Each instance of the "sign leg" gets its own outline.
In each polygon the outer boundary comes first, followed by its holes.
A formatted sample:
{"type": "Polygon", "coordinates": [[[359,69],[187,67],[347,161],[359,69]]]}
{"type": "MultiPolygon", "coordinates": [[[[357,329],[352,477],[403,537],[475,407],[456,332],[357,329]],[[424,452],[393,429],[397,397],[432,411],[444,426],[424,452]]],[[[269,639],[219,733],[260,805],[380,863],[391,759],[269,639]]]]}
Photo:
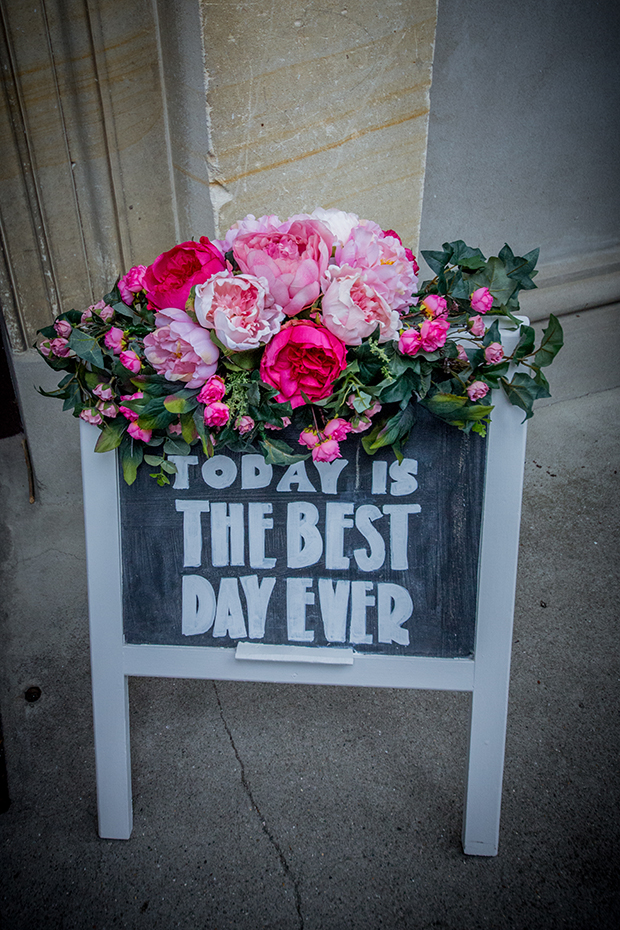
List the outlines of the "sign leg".
{"type": "Polygon", "coordinates": [[[129,717],[128,680],[118,669],[96,669],[93,662],[93,704],[99,834],[102,838],[129,839],[132,830],[131,767],[129,717]]]}

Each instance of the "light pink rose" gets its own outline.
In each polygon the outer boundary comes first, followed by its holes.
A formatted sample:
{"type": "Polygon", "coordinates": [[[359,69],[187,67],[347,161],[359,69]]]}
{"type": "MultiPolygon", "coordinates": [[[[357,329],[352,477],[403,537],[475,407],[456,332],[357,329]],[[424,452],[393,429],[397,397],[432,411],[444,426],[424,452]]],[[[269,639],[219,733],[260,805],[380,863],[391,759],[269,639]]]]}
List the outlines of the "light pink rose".
{"type": "Polygon", "coordinates": [[[465,349],[461,344],[457,344],[458,354],[458,359],[462,361],[467,362],[469,361],[465,349]]]}
{"type": "MultiPolygon", "coordinates": [[[[119,410],[125,418],[133,422],[137,421],[139,417],[139,413],[121,404],[119,406],[119,410]]],[[[121,401],[128,401],[142,399],[144,395],[143,392],[138,391],[130,395],[121,395],[121,401]]]]}
{"type": "Polygon", "coordinates": [[[72,327],[70,323],[66,320],[57,320],[54,324],[54,328],[59,337],[66,339],[68,339],[72,331],[72,327]]]}
{"type": "Polygon", "coordinates": [[[131,422],[127,429],[127,433],[134,439],[147,443],[149,442],[152,436],[152,429],[144,429],[138,426],[137,422],[131,422]]]}
{"type": "Polygon", "coordinates": [[[399,351],[404,355],[414,356],[421,349],[421,336],[419,330],[415,329],[407,329],[401,334],[398,345],[399,351]]]}
{"type": "Polygon", "coordinates": [[[93,388],[93,392],[100,400],[105,401],[110,401],[113,399],[114,393],[109,383],[104,382],[100,382],[93,388]]]}
{"type": "Polygon", "coordinates": [[[134,374],[137,374],[141,368],[141,362],[139,357],[134,350],[124,350],[120,352],[119,359],[122,365],[134,374]]]}
{"type": "Polygon", "coordinates": [[[235,427],[238,432],[242,435],[252,431],[255,425],[253,418],[248,415],[243,415],[245,416],[238,417],[235,423],[235,427]]]}
{"type": "Polygon", "coordinates": [[[342,418],[337,417],[330,420],[325,426],[323,430],[323,435],[339,442],[345,439],[348,433],[351,432],[351,426],[349,422],[342,418]]]}
{"type": "Polygon", "coordinates": [[[308,448],[313,449],[320,441],[320,437],[316,430],[307,428],[301,432],[298,440],[299,444],[304,445],[308,448]]]}
{"type": "Polygon", "coordinates": [[[447,316],[448,311],[447,306],[447,302],[445,297],[433,294],[428,294],[419,304],[418,309],[427,315],[432,319],[447,316]]]}
{"type": "Polygon", "coordinates": [[[280,322],[286,318],[269,292],[267,278],[246,274],[234,275],[229,271],[223,271],[215,274],[206,282],[196,287],[194,308],[198,321],[203,327],[215,329],[218,338],[226,347],[236,351],[251,350],[267,343],[280,328],[280,322]]]}
{"type": "Polygon", "coordinates": [[[476,401],[486,396],[489,390],[488,385],[481,381],[476,381],[467,387],[466,391],[470,400],[472,401],[476,401]]]}
{"type": "Polygon", "coordinates": [[[287,222],[260,232],[238,234],[233,246],[234,256],[243,272],[267,279],[268,288],[276,303],[287,316],[293,316],[312,304],[320,295],[320,282],[327,269],[334,239],[330,231],[317,220],[307,219],[287,222]]]}
{"type": "Polygon", "coordinates": [[[484,335],[485,331],[485,326],[481,316],[477,315],[469,318],[468,324],[472,335],[479,338],[484,335]]]}
{"type": "Polygon", "coordinates": [[[339,443],[334,439],[329,438],[319,443],[312,448],[312,458],[314,461],[325,462],[329,462],[333,461],[337,458],[342,457],[339,447],[339,443]]]}
{"type": "Polygon", "coordinates": [[[124,331],[117,327],[112,327],[105,335],[104,340],[105,346],[119,356],[125,342],[124,331]]]}
{"type": "Polygon", "coordinates": [[[94,408],[88,408],[80,411],[79,417],[86,422],[95,425],[101,425],[103,421],[102,415],[99,411],[94,408]]]}
{"type": "Polygon", "coordinates": [[[279,402],[289,401],[295,407],[305,404],[302,390],[310,402],[328,397],[332,390],[333,383],[346,367],[346,346],[326,328],[310,321],[292,321],[284,326],[268,344],[261,360],[260,375],[264,382],[278,389],[279,393],[275,399],[279,402]]]}
{"type": "Polygon", "coordinates": [[[337,247],[335,257],[337,265],[360,270],[373,270],[376,279],[375,288],[386,301],[391,310],[402,311],[410,306],[417,284],[417,280],[412,264],[407,257],[405,250],[398,238],[384,235],[382,230],[375,231],[368,225],[361,225],[353,229],[348,240],[342,248],[337,247]]]}
{"type": "Polygon", "coordinates": [[[204,384],[197,396],[197,401],[207,405],[215,401],[221,401],[226,392],[226,386],[224,380],[218,375],[213,375],[204,384]]]}
{"type": "Polygon", "coordinates": [[[371,335],[379,325],[380,329],[379,344],[396,338],[400,318],[397,311],[393,310],[379,291],[381,284],[373,270],[361,271],[345,266],[338,268],[334,266],[329,268],[324,281],[325,292],[322,303],[322,323],[336,336],[348,345],[360,345],[363,339],[371,335]]]}
{"type": "Polygon", "coordinates": [[[106,402],[101,400],[96,403],[96,407],[100,412],[103,416],[112,419],[117,417],[118,411],[118,407],[114,403],[106,402]]]}
{"type": "Polygon", "coordinates": [[[485,359],[488,364],[497,364],[501,362],[504,355],[504,351],[502,346],[500,343],[494,342],[485,348],[484,353],[485,359]]]}
{"type": "Polygon", "coordinates": [[[472,309],[475,313],[484,314],[491,310],[493,303],[493,297],[487,287],[480,287],[472,293],[470,300],[472,309]]]}
{"type": "Polygon", "coordinates": [[[140,265],[131,268],[118,282],[118,286],[123,302],[128,305],[132,305],[135,298],[136,293],[144,289],[144,277],[146,270],[146,266],[140,265]]]}
{"type": "Polygon", "coordinates": [[[51,354],[61,358],[73,357],[76,353],[69,348],[67,338],[59,337],[50,341],[51,354]]]}
{"type": "Polygon", "coordinates": [[[225,425],[228,421],[230,417],[230,410],[227,404],[217,401],[215,401],[205,407],[204,414],[204,421],[207,426],[212,427],[217,427],[225,425]]]}
{"type": "Polygon", "coordinates": [[[219,351],[210,339],[208,331],[192,321],[188,315],[182,310],[172,307],[157,313],[155,320],[157,329],[144,337],[145,356],[154,369],[168,380],[184,382],[188,388],[200,387],[216,371],[219,351]]]}

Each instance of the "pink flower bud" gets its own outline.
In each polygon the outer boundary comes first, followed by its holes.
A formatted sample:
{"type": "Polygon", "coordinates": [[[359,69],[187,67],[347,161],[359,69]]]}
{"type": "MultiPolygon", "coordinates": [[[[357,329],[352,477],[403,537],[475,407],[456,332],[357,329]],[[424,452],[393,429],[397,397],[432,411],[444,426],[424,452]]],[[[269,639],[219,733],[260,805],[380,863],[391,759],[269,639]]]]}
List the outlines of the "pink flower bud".
{"type": "Polygon", "coordinates": [[[483,336],[485,332],[485,328],[484,323],[481,316],[477,315],[478,316],[470,317],[468,322],[469,324],[470,331],[474,337],[479,337],[483,336]]]}
{"type": "Polygon", "coordinates": [[[226,386],[224,381],[219,375],[212,375],[205,383],[202,387],[196,398],[199,403],[210,404],[216,401],[221,401],[225,394],[226,390],[226,386]]]}
{"type": "Polygon", "coordinates": [[[88,408],[80,411],[79,417],[86,422],[90,423],[94,425],[99,425],[104,421],[100,412],[93,408],[88,408]]]}
{"type": "Polygon", "coordinates": [[[504,354],[503,348],[500,343],[495,342],[486,347],[484,351],[485,360],[489,364],[497,364],[502,361],[504,354]]]}
{"type": "Polygon", "coordinates": [[[217,401],[215,401],[204,408],[204,421],[207,426],[214,427],[224,426],[228,422],[230,415],[230,410],[227,404],[217,401]]]}
{"type": "Polygon", "coordinates": [[[70,323],[66,320],[57,320],[54,324],[54,328],[58,336],[68,339],[72,331],[72,327],[70,323]]]}
{"type": "Polygon", "coordinates": [[[472,309],[475,313],[484,314],[491,310],[493,302],[493,297],[487,287],[480,287],[472,293],[470,300],[472,309]]]}
{"type": "Polygon", "coordinates": [[[96,407],[101,413],[105,417],[112,419],[116,417],[118,413],[118,407],[114,403],[110,403],[101,400],[97,402],[96,407]]]}
{"type": "Polygon", "coordinates": [[[136,422],[133,422],[128,425],[127,433],[134,439],[147,443],[150,441],[152,434],[152,430],[140,428],[136,422]]]}
{"type": "Polygon", "coordinates": [[[468,362],[468,357],[464,348],[462,345],[458,344],[457,346],[458,352],[458,359],[465,362],[468,362]]]}
{"type": "MultiPolygon", "coordinates": [[[[137,421],[139,417],[139,413],[121,404],[119,410],[125,418],[133,422],[137,421]]],[[[126,401],[131,400],[135,400],[143,398],[143,392],[137,392],[130,395],[121,395],[121,400],[126,401]]]]}
{"type": "Polygon", "coordinates": [[[109,383],[100,382],[93,388],[93,392],[100,400],[105,401],[111,401],[113,398],[113,391],[109,383]]]}
{"type": "Polygon", "coordinates": [[[118,355],[120,353],[125,342],[124,334],[123,330],[117,327],[112,327],[106,334],[104,338],[104,342],[107,348],[111,350],[118,355]]]}
{"type": "Polygon", "coordinates": [[[69,348],[67,338],[59,337],[51,340],[50,345],[51,353],[59,357],[64,358],[73,356],[76,354],[69,348]]]}
{"type": "Polygon", "coordinates": [[[337,458],[342,457],[340,451],[338,442],[333,439],[329,438],[324,441],[317,444],[312,450],[312,458],[314,461],[325,462],[329,462],[333,461],[337,458]]]}
{"type": "Polygon", "coordinates": [[[234,426],[241,435],[245,434],[249,432],[254,428],[255,424],[253,418],[247,415],[243,415],[245,416],[238,417],[234,426]]]}
{"type": "Polygon", "coordinates": [[[315,447],[320,442],[320,438],[316,430],[308,428],[301,432],[299,439],[299,443],[306,446],[311,449],[315,447]]]}
{"type": "Polygon", "coordinates": [[[431,319],[446,316],[448,311],[446,298],[435,294],[429,294],[420,302],[419,307],[420,310],[431,319]]]}
{"type": "Polygon", "coordinates": [[[351,431],[356,434],[362,432],[366,430],[372,425],[372,421],[367,416],[362,416],[354,419],[351,423],[351,431]]]}
{"type": "Polygon", "coordinates": [[[137,374],[140,370],[141,366],[141,362],[138,356],[134,350],[122,350],[119,357],[122,365],[134,374],[137,374]]]}
{"type": "Polygon", "coordinates": [[[339,442],[345,439],[347,435],[351,430],[351,426],[350,423],[342,418],[333,418],[325,425],[323,432],[325,436],[334,439],[339,442]]]}
{"type": "Polygon", "coordinates": [[[466,388],[469,399],[473,402],[485,397],[489,390],[489,388],[487,384],[481,381],[476,381],[466,388]]]}
{"type": "Polygon", "coordinates": [[[414,356],[419,350],[421,346],[421,339],[419,331],[414,329],[408,329],[401,334],[398,345],[399,352],[404,355],[414,356]]]}
{"type": "Polygon", "coordinates": [[[282,426],[280,426],[268,423],[265,423],[265,428],[272,430],[280,430],[286,428],[291,425],[291,419],[286,416],[282,418],[282,426]]]}

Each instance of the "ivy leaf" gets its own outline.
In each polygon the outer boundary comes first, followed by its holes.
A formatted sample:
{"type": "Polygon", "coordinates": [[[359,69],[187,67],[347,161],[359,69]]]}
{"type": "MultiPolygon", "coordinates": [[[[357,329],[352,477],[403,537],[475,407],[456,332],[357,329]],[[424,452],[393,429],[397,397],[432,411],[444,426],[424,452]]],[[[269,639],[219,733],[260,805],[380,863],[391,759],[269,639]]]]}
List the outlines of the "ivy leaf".
{"type": "Polygon", "coordinates": [[[284,441],[266,437],[258,442],[267,464],[286,465],[290,465],[308,459],[311,454],[296,454],[292,448],[284,441]]]}
{"type": "Polygon", "coordinates": [[[164,460],[163,456],[156,456],[148,454],[144,454],[144,461],[148,464],[155,467],[161,466],[164,460]]]}
{"type": "Polygon", "coordinates": [[[471,272],[484,267],[486,263],[485,257],[480,249],[467,246],[463,240],[457,240],[450,243],[444,243],[443,246],[444,253],[449,253],[449,263],[457,265],[471,272]]]}
{"type": "Polygon", "coordinates": [[[488,330],[486,331],[482,341],[484,348],[495,342],[501,343],[501,339],[499,327],[499,321],[496,319],[488,330]]]}
{"type": "Polygon", "coordinates": [[[69,337],[68,344],[70,349],[74,351],[76,355],[88,363],[102,369],[105,367],[103,354],[97,342],[94,338],[78,329],[73,329],[69,337]]]}
{"type": "Polygon", "coordinates": [[[548,392],[542,384],[537,384],[535,380],[525,373],[518,373],[513,376],[511,383],[502,378],[502,386],[511,404],[519,407],[526,412],[526,420],[533,416],[533,402],[540,397],[548,396],[548,392]]]}
{"type": "Polygon", "coordinates": [[[142,463],[144,453],[141,443],[132,441],[125,439],[122,443],[119,451],[123,470],[124,479],[127,485],[133,484],[136,478],[138,466],[142,463]]]}
{"type": "Polygon", "coordinates": [[[95,448],[95,452],[101,453],[110,451],[119,446],[122,440],[128,426],[128,422],[123,416],[121,423],[119,419],[113,421],[105,426],[99,436],[95,448]]]}
{"type": "Polygon", "coordinates": [[[547,366],[551,363],[563,345],[563,331],[559,322],[555,316],[551,314],[549,320],[549,325],[543,332],[543,338],[540,346],[534,357],[534,365],[540,368],[547,366]]]}
{"type": "Polygon", "coordinates": [[[535,332],[534,327],[523,325],[521,327],[521,337],[514,354],[514,359],[520,359],[530,354],[534,348],[535,340],[535,332]]]}
{"type": "Polygon", "coordinates": [[[407,368],[403,374],[396,380],[389,383],[381,392],[379,396],[382,403],[400,403],[409,401],[413,392],[418,392],[423,384],[420,377],[412,368],[407,368]]]}
{"type": "Polygon", "coordinates": [[[435,274],[438,275],[442,273],[449,260],[450,255],[445,250],[441,252],[437,251],[426,251],[422,250],[421,254],[428,265],[435,274]]]}
{"type": "Polygon", "coordinates": [[[413,404],[409,403],[401,409],[382,426],[380,424],[377,432],[373,429],[370,435],[362,440],[363,446],[367,453],[373,455],[379,448],[396,444],[407,436],[411,430],[416,420],[416,410],[413,404]]]}

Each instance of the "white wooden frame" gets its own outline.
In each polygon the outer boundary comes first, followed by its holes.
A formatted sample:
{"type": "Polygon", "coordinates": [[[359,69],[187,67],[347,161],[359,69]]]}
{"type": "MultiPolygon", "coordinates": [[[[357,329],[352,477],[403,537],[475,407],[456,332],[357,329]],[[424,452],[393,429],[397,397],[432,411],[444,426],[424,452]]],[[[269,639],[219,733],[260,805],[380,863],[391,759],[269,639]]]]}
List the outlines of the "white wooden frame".
{"type": "MultiPolygon", "coordinates": [[[[502,392],[496,390],[492,399],[496,406],[489,431],[483,509],[474,659],[453,659],[357,654],[342,650],[342,664],[333,663],[333,652],[294,646],[264,647],[242,644],[234,648],[125,644],[123,633],[119,494],[116,452],[95,454],[97,428],[81,422],[81,445],[85,517],[99,833],[104,838],[129,839],[132,828],[128,676],[137,676],[466,691],[472,693],[469,747],[462,842],[466,855],[496,856],[498,846],[513,619],[526,436],[523,411],[510,405],[502,392]]],[[[516,342],[516,333],[501,333],[508,353],[516,342]]]]}

